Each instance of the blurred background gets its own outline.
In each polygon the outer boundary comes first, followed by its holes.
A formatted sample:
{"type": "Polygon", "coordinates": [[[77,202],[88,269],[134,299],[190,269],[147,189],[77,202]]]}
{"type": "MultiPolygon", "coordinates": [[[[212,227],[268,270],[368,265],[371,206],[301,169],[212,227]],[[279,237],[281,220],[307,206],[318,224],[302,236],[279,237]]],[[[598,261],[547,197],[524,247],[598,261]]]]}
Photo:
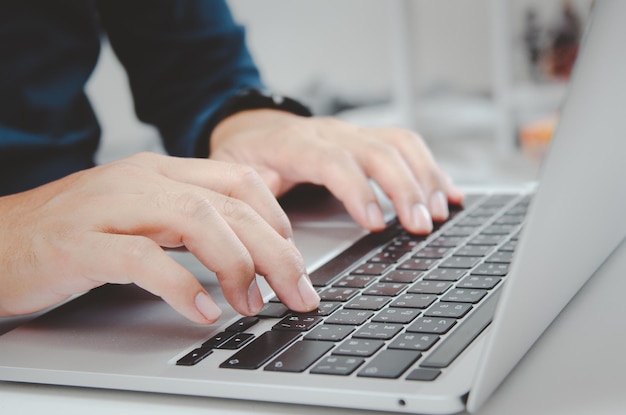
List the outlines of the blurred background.
{"type": "MultiPolygon", "coordinates": [[[[246,26],[248,44],[268,87],[276,92],[297,98],[308,104],[316,114],[336,116],[361,125],[392,125],[414,129],[422,134],[440,163],[459,184],[511,184],[534,180],[558,117],[558,110],[566,93],[571,69],[593,0],[305,0],[229,0],[235,19],[246,26]]],[[[162,151],[156,131],[135,119],[124,73],[111,50],[106,45],[87,89],[103,127],[103,139],[98,156],[98,162],[106,162],[141,150],[162,151]]]]}

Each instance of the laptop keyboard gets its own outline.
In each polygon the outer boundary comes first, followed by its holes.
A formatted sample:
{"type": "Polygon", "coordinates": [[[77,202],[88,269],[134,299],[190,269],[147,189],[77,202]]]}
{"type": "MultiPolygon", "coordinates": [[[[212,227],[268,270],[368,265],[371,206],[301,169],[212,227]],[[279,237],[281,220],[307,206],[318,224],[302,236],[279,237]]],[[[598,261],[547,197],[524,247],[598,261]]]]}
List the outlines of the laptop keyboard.
{"type": "Polygon", "coordinates": [[[178,366],[194,366],[217,349],[235,350],[219,367],[226,369],[240,369],[366,377],[431,381],[437,378],[491,322],[498,296],[500,283],[506,277],[531,196],[498,194],[494,195],[468,195],[463,207],[451,207],[450,219],[438,225],[430,236],[409,235],[396,221],[382,232],[369,234],[312,273],[310,277],[322,300],[317,311],[305,314],[292,312],[274,297],[257,316],[242,318],[177,361],[178,366]],[[246,331],[263,320],[275,321],[271,329],[257,336],[246,331]]]}

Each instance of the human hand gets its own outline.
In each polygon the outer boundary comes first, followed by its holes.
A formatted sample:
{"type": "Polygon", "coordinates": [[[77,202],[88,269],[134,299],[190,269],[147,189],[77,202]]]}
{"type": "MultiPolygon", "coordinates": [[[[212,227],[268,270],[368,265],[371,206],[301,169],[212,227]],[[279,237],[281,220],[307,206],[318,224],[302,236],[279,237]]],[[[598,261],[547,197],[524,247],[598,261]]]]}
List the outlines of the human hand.
{"type": "Polygon", "coordinates": [[[333,118],[321,117],[306,118],[280,111],[263,109],[246,111],[235,114],[219,123],[211,137],[211,159],[240,163],[254,167],[277,197],[299,183],[308,182],[325,186],[340,200],[357,223],[369,230],[382,230],[385,226],[383,215],[374,191],[368,180],[373,179],[391,200],[402,225],[411,232],[420,234],[432,232],[432,220],[441,221],[448,217],[448,202],[462,204],[463,194],[453,184],[449,177],[439,168],[426,145],[418,134],[398,128],[363,128],[333,118]]]}
{"type": "Polygon", "coordinates": [[[262,308],[263,301],[255,279],[255,272],[264,276],[282,301],[290,308],[299,311],[309,311],[318,305],[319,298],[308,280],[303,259],[291,241],[292,231],[286,216],[259,176],[249,167],[208,160],[175,158],[150,154],[140,154],[127,159],[79,172],[30,191],[0,198],[0,315],[26,314],[40,310],[105,283],[133,283],[162,298],[183,315],[195,322],[203,324],[214,322],[220,315],[219,308],[192,274],[171,258],[162,248],[186,247],[208,268],[216,273],[225,297],[236,310],[245,315],[254,315],[262,308]]]}

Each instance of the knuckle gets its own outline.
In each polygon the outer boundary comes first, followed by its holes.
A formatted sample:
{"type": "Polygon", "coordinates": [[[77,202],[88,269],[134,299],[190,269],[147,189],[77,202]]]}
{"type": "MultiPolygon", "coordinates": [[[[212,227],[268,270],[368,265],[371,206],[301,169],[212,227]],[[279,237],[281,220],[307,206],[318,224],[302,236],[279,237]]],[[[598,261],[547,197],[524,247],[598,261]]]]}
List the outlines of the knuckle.
{"type": "Polygon", "coordinates": [[[305,266],[304,261],[302,257],[294,247],[286,243],[283,248],[278,250],[278,257],[283,264],[292,264],[294,268],[296,268],[298,272],[298,276],[305,272],[305,266]]]}
{"type": "Polygon", "coordinates": [[[97,170],[106,176],[120,177],[125,178],[134,177],[141,173],[142,169],[139,165],[135,163],[130,159],[122,160],[110,163],[104,164],[98,167],[97,170]]]}
{"type": "Polygon", "coordinates": [[[369,144],[372,151],[370,153],[374,158],[381,159],[390,159],[395,161],[401,159],[401,153],[398,147],[382,141],[376,140],[372,140],[369,144]]]}
{"type": "Polygon", "coordinates": [[[215,208],[208,199],[199,193],[193,192],[184,192],[175,196],[175,203],[177,211],[184,217],[191,219],[204,219],[215,215],[215,208]]]}
{"type": "Polygon", "coordinates": [[[143,151],[143,152],[136,153],[126,159],[141,163],[148,162],[153,162],[165,157],[163,155],[155,154],[157,153],[143,151]]]}
{"type": "Polygon", "coordinates": [[[247,187],[256,187],[260,186],[263,182],[261,177],[256,170],[249,166],[245,165],[235,164],[234,163],[230,165],[230,175],[234,178],[235,182],[242,186],[247,187]]]}
{"type": "Polygon", "coordinates": [[[421,135],[416,132],[410,130],[404,129],[396,129],[395,132],[397,137],[402,140],[412,141],[416,141],[420,143],[423,143],[424,141],[421,135]]]}
{"type": "Polygon", "coordinates": [[[325,146],[320,153],[320,155],[327,164],[338,166],[343,166],[354,163],[355,159],[354,155],[350,150],[337,146],[325,146]]]}
{"type": "Polygon", "coordinates": [[[133,263],[137,261],[144,261],[153,254],[155,247],[155,243],[148,238],[140,237],[133,237],[135,238],[130,238],[126,241],[126,245],[122,251],[126,261],[129,261],[129,263],[133,263]]]}
{"type": "Polygon", "coordinates": [[[252,208],[244,202],[238,199],[228,197],[224,199],[221,210],[223,215],[227,218],[236,221],[252,221],[255,216],[252,208]]]}

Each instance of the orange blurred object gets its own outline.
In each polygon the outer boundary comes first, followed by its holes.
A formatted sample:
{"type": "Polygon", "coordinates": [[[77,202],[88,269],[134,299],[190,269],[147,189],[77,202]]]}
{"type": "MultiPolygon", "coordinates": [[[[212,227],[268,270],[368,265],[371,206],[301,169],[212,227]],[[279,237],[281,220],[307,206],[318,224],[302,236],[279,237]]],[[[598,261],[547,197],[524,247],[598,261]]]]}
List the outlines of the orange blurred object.
{"type": "Polygon", "coordinates": [[[522,151],[534,159],[541,160],[546,152],[549,142],[556,128],[558,121],[558,113],[554,113],[552,114],[532,121],[520,127],[519,131],[520,143],[522,151]]]}

